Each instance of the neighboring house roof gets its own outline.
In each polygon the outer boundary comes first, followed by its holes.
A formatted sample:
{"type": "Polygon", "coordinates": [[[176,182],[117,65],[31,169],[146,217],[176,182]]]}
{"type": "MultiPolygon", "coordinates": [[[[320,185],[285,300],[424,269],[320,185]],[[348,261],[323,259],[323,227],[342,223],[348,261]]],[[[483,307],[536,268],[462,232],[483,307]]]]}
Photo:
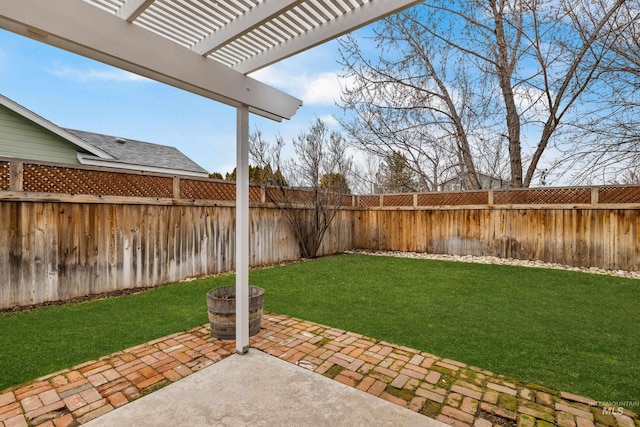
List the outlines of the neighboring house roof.
{"type": "Polygon", "coordinates": [[[89,144],[44,118],[31,111],[10,99],[0,94],[0,105],[2,105],[53,133],[70,142],[82,149],[97,156],[108,158],[112,157],[109,154],[89,144]]]}
{"type": "Polygon", "coordinates": [[[0,95],[0,104],[69,142],[73,144],[78,148],[77,157],[80,164],[108,167],[123,169],[191,176],[208,177],[207,171],[174,147],[82,131],[62,128],[20,105],[10,99],[0,95]]]}
{"type": "Polygon", "coordinates": [[[82,164],[101,166],[113,166],[136,170],[139,166],[145,166],[148,170],[152,169],[157,172],[165,172],[169,169],[191,172],[189,175],[208,176],[208,172],[184,154],[174,147],[89,132],[71,129],[64,129],[90,145],[107,153],[116,160],[107,160],[91,154],[78,153],[78,158],[82,164]]]}

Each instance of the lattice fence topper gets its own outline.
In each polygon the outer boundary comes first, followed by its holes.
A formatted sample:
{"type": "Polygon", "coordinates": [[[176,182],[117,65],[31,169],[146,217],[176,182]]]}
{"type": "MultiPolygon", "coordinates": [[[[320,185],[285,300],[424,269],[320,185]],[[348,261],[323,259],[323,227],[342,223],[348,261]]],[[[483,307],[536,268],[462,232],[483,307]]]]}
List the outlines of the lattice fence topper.
{"type": "Polygon", "coordinates": [[[599,188],[599,203],[607,204],[622,203],[640,203],[640,186],[635,186],[631,187],[625,186],[607,186],[599,188]]]}
{"type": "MultiPolygon", "coordinates": [[[[361,208],[390,207],[413,207],[415,202],[417,207],[444,206],[489,206],[489,193],[493,192],[493,205],[569,205],[612,204],[640,204],[640,185],[608,185],[595,187],[535,188],[423,193],[413,194],[394,194],[345,196],[341,204],[345,207],[355,206],[361,208]]],[[[24,162],[22,186],[25,192],[53,193],[155,198],[174,198],[174,176],[157,174],[147,175],[123,171],[103,170],[72,165],[41,164],[24,162]]],[[[180,185],[179,197],[185,199],[234,201],[236,197],[236,183],[188,177],[179,179],[180,185]]],[[[260,186],[252,185],[248,188],[250,201],[258,203],[262,201],[279,203],[308,204],[313,200],[313,191],[308,189],[267,187],[264,192],[260,186]]],[[[10,191],[11,161],[2,159],[0,163],[0,191],[10,191]]],[[[326,204],[341,203],[336,197],[326,196],[326,204]]]]}
{"type": "Polygon", "coordinates": [[[534,205],[551,204],[587,204],[591,203],[591,188],[530,188],[528,189],[520,189],[498,190],[494,190],[494,204],[530,204],[534,205]]]}
{"type": "MultiPolygon", "coordinates": [[[[315,195],[313,190],[272,187],[265,187],[265,201],[270,202],[283,204],[297,204],[308,205],[313,204],[315,195]]],[[[352,195],[342,195],[335,193],[320,191],[319,197],[320,203],[324,205],[349,207],[353,206],[352,195]]]]}
{"type": "MultiPolygon", "coordinates": [[[[235,183],[230,182],[208,181],[204,180],[180,179],[180,198],[193,199],[220,200],[224,200],[235,201],[236,197],[236,188],[235,183]]],[[[261,202],[261,189],[257,186],[249,186],[249,200],[252,202],[261,202]]]]}
{"type": "Polygon", "coordinates": [[[383,206],[413,206],[414,198],[412,194],[395,194],[391,195],[383,195],[383,206]]]}
{"type": "Polygon", "coordinates": [[[419,194],[417,202],[418,206],[445,206],[480,205],[484,205],[488,204],[488,192],[484,191],[475,191],[471,192],[439,193],[431,193],[419,194]]]}
{"type": "Polygon", "coordinates": [[[265,189],[266,193],[266,202],[302,204],[309,204],[313,199],[313,195],[311,191],[309,191],[294,189],[268,187],[265,189]]]}
{"type": "Polygon", "coordinates": [[[0,162],[0,190],[6,191],[9,190],[10,184],[10,162],[0,162]]]}
{"type": "Polygon", "coordinates": [[[380,206],[380,196],[374,195],[370,195],[372,196],[358,196],[357,199],[357,207],[369,208],[370,207],[376,207],[380,206]]]}
{"type": "Polygon", "coordinates": [[[173,182],[172,177],[163,177],[91,170],[46,165],[25,164],[23,189],[27,192],[37,192],[115,196],[162,198],[172,198],[173,182]]]}
{"type": "Polygon", "coordinates": [[[347,195],[343,198],[341,206],[348,207],[353,207],[355,206],[354,201],[354,196],[350,195],[347,195]]]}

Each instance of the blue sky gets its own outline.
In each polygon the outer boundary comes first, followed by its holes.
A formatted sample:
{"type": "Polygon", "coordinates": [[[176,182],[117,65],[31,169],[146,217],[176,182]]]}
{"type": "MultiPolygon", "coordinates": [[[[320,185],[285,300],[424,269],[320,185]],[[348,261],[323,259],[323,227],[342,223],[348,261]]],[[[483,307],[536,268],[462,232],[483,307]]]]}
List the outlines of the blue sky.
{"type": "MultiPolygon", "coordinates": [[[[0,29],[0,93],[59,126],[167,145],[176,147],[209,171],[230,172],[235,165],[235,109],[190,93],[146,79],[12,33],[0,29]]],[[[341,110],[334,104],[341,91],[337,76],[340,72],[338,42],[332,41],[254,73],[254,77],[303,100],[304,105],[292,120],[278,123],[254,115],[250,117],[251,130],[259,129],[270,139],[279,133],[288,141],[302,130],[307,129],[316,116],[337,127],[332,115],[340,116],[341,110]]],[[[367,28],[357,31],[360,36],[368,33],[367,28]]]]}

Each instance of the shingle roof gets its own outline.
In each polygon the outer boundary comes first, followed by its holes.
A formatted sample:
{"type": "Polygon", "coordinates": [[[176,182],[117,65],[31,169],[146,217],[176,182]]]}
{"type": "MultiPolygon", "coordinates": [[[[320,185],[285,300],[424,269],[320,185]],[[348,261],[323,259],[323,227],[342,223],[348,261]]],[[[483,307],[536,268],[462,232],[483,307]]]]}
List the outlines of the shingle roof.
{"type": "Polygon", "coordinates": [[[65,130],[93,146],[113,156],[118,161],[127,164],[178,169],[191,172],[202,173],[207,173],[207,171],[177,149],[173,147],[106,135],[71,129],[65,129],[65,130]]]}

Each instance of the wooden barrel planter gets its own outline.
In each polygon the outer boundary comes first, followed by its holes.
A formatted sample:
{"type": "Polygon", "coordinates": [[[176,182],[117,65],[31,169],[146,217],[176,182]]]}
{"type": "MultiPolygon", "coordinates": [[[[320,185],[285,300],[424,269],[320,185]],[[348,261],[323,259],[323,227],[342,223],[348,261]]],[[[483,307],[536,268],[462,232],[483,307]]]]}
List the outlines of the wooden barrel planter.
{"type": "MultiPolygon", "coordinates": [[[[214,338],[229,340],[235,340],[236,336],[236,290],[235,286],[225,286],[213,289],[207,293],[208,316],[211,329],[211,333],[214,338]]],[[[261,321],[264,302],[264,289],[254,286],[249,286],[249,336],[257,335],[261,328],[261,321]]]]}

